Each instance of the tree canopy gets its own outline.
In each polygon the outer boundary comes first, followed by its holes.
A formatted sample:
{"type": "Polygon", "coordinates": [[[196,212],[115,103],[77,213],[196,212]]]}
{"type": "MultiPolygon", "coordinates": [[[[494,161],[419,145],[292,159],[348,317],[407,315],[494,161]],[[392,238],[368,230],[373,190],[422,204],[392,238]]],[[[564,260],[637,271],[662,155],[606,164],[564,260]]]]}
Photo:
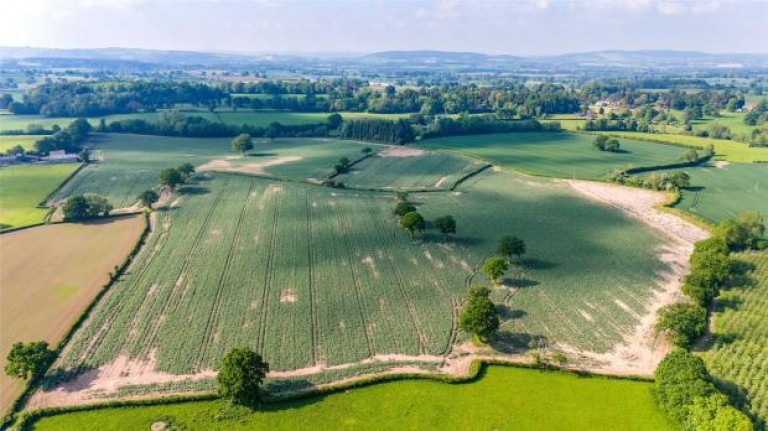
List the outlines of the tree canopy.
{"type": "Polygon", "coordinates": [[[5,373],[10,376],[22,379],[26,379],[39,376],[45,370],[55,357],[55,352],[48,348],[48,343],[43,341],[25,343],[19,342],[14,343],[6,359],[5,369],[5,373]]]}
{"type": "Polygon", "coordinates": [[[231,146],[233,151],[240,152],[244,154],[254,148],[252,140],[251,135],[243,133],[235,137],[231,142],[231,146]]]}
{"type": "Polygon", "coordinates": [[[261,384],[269,371],[269,366],[258,353],[247,347],[233,348],[223,359],[217,378],[219,385],[219,394],[223,397],[229,398],[232,402],[243,405],[250,405],[259,400],[261,384]]]}
{"type": "Polygon", "coordinates": [[[435,218],[435,225],[440,232],[444,235],[444,239],[447,240],[449,234],[456,234],[456,222],[452,215],[445,215],[435,218]]]}
{"type": "Polygon", "coordinates": [[[63,216],[65,221],[82,221],[102,216],[108,216],[113,207],[106,198],[98,195],[90,194],[84,195],[74,195],[67,200],[62,207],[63,216]]]}
{"type": "Polygon", "coordinates": [[[414,231],[418,230],[423,231],[425,227],[425,219],[417,212],[413,211],[405,214],[400,218],[400,225],[408,231],[411,238],[415,237],[414,236],[414,231]]]}
{"type": "Polygon", "coordinates": [[[497,283],[502,276],[508,268],[508,264],[504,258],[498,257],[490,257],[486,259],[482,265],[481,270],[490,278],[492,282],[497,283]]]}
{"type": "Polygon", "coordinates": [[[488,337],[493,331],[497,330],[500,324],[495,306],[489,298],[490,290],[484,287],[474,286],[469,289],[467,302],[461,312],[459,319],[459,327],[466,332],[478,337],[482,341],[486,341],[488,337]]]}
{"type": "Polygon", "coordinates": [[[499,255],[506,257],[511,260],[512,256],[517,256],[518,258],[524,254],[526,250],[525,244],[523,240],[515,236],[504,236],[498,240],[496,251],[499,255]]]}

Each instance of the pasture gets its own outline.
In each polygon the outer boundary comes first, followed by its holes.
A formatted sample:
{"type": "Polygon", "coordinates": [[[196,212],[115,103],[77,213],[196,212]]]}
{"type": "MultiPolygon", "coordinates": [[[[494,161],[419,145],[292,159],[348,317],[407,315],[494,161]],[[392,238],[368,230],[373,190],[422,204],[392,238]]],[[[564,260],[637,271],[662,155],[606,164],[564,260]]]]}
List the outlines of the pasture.
{"type": "Polygon", "coordinates": [[[109,292],[71,342],[59,365],[67,369],[113,366],[119,358],[132,358],[132,363],[151,364],[155,371],[189,375],[217,368],[221,356],[235,345],[250,345],[263,353],[275,371],[343,364],[385,354],[445,354],[456,334],[455,314],[469,278],[480,284],[489,280],[475,274],[477,266],[492,252],[500,235],[515,233],[528,241],[529,252],[493,295],[506,312],[503,333],[507,340],[531,336],[592,351],[606,351],[633,330],[657,286],[653,276],[666,269],[656,256],[663,242],[655,232],[609,208],[578,198],[563,184],[501,172],[485,171],[462,184],[456,192],[413,194],[412,198],[428,220],[447,213],[457,218],[459,234],[446,244],[434,231],[412,242],[390,214],[396,200],[388,193],[330,189],[229,174],[199,175],[199,183],[180,189],[172,208],[157,213],[158,227],[129,273],[109,292]]]}
{"type": "Polygon", "coordinates": [[[703,149],[709,145],[713,145],[715,149],[715,159],[739,163],[751,163],[757,161],[768,161],[768,147],[750,147],[745,143],[730,140],[716,139],[666,133],[655,133],[651,134],[638,132],[596,132],[623,139],[632,139],[640,141],[659,142],[667,142],[673,144],[679,144],[696,147],[703,149]]]}
{"type": "Polygon", "coordinates": [[[34,145],[35,141],[41,138],[41,135],[19,135],[15,136],[11,135],[0,135],[0,154],[4,153],[13,147],[19,145],[26,150],[30,150],[34,149],[34,145]]]}
{"type": "Polygon", "coordinates": [[[331,139],[317,139],[303,138],[270,140],[255,140],[255,149],[245,156],[231,151],[230,138],[182,138],[119,134],[96,134],[88,141],[93,144],[92,157],[96,161],[85,168],[51,198],[55,202],[77,193],[95,193],[108,197],[115,207],[126,207],[134,204],[139,193],[158,184],[158,174],[163,168],[175,167],[186,162],[208,170],[236,171],[267,176],[274,176],[296,181],[312,180],[317,181],[333,172],[333,165],[341,156],[354,160],[362,156],[361,150],[367,146],[377,150],[383,146],[331,139]]]}
{"type": "Polygon", "coordinates": [[[425,152],[420,150],[394,147],[375,156],[367,158],[354,166],[347,172],[336,177],[348,187],[366,189],[428,190],[445,190],[453,188],[460,180],[486,166],[486,164],[466,157],[430,151],[425,152]]]}
{"type": "Polygon", "coordinates": [[[513,133],[439,138],[423,141],[418,144],[427,149],[446,150],[482,159],[490,163],[513,168],[521,172],[539,176],[596,180],[605,179],[613,169],[671,164],[679,161],[685,149],[672,146],[621,139],[622,152],[613,153],[600,151],[591,145],[595,136],[569,133],[513,133]]]}
{"type": "MultiPolygon", "coordinates": [[[[93,299],[95,295],[108,279],[108,274],[115,264],[119,264],[133,247],[145,224],[141,217],[121,217],[85,224],[59,224],[42,226],[0,235],[0,328],[0,369],[4,366],[6,355],[14,342],[46,340],[52,345],[56,344],[93,299]]],[[[22,389],[21,381],[8,377],[3,373],[0,378],[0,412],[4,412],[22,389]]]]}
{"type": "Polygon", "coordinates": [[[380,384],[298,401],[266,405],[251,412],[242,411],[229,417],[217,418],[218,413],[225,410],[225,401],[206,401],[153,406],[122,407],[62,414],[41,419],[34,424],[33,429],[65,431],[82,429],[84,423],[104,431],[124,429],[149,429],[154,422],[164,422],[187,430],[236,429],[273,429],[280,430],[315,429],[513,429],[540,430],[564,429],[577,430],[669,430],[674,429],[650,396],[651,383],[594,377],[584,378],[570,374],[495,366],[489,366],[478,381],[458,386],[429,381],[403,381],[380,384]]]}
{"type": "Polygon", "coordinates": [[[39,204],[65,180],[79,165],[78,164],[30,165],[26,164],[0,167],[0,230],[42,222],[48,210],[44,208],[37,208],[39,204]]]}
{"type": "Polygon", "coordinates": [[[721,167],[707,166],[685,169],[691,178],[691,187],[682,190],[682,198],[676,207],[714,223],[724,218],[733,217],[744,211],[760,211],[764,216],[768,216],[768,165],[762,164],[730,164],[721,167]]]}
{"type": "Polygon", "coordinates": [[[711,374],[721,381],[725,390],[742,402],[746,398],[746,408],[762,422],[763,427],[768,420],[768,353],[768,321],[765,317],[765,310],[768,303],[768,252],[752,252],[736,255],[737,259],[755,266],[750,275],[755,284],[725,291],[717,299],[711,348],[703,354],[711,374]]]}

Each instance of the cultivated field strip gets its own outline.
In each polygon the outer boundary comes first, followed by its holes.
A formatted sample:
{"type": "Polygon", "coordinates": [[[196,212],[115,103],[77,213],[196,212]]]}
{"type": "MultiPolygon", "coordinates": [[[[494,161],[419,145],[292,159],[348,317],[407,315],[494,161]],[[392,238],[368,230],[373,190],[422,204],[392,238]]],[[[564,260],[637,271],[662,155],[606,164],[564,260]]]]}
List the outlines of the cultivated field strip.
{"type": "Polygon", "coordinates": [[[378,354],[440,354],[446,351],[453,332],[455,293],[463,289],[463,276],[435,278],[431,275],[434,263],[425,257],[420,246],[410,242],[391,214],[392,197],[342,192],[223,174],[194,185],[195,195],[184,196],[181,207],[159,211],[156,231],[131,269],[104,299],[72,341],[61,363],[66,367],[97,367],[111,362],[122,355],[154,365],[156,370],[186,375],[217,367],[221,356],[235,345],[250,345],[262,351],[276,370],[302,368],[320,363],[332,365],[357,361],[378,354]],[[457,284],[452,288],[439,283],[457,284]]]}
{"type": "Polygon", "coordinates": [[[401,157],[397,156],[376,156],[368,158],[357,164],[347,173],[337,176],[337,180],[342,182],[348,187],[366,189],[432,190],[447,190],[453,188],[460,179],[482,168],[488,164],[467,157],[430,151],[426,151],[419,155],[401,157]]]}
{"type": "Polygon", "coordinates": [[[747,409],[764,423],[768,422],[768,320],[765,311],[768,307],[768,252],[737,254],[738,259],[748,262],[756,267],[750,275],[754,283],[752,286],[737,288],[723,293],[717,302],[722,311],[715,318],[713,345],[705,357],[714,376],[723,382],[723,387],[738,398],[746,397],[748,404],[747,409]]]}

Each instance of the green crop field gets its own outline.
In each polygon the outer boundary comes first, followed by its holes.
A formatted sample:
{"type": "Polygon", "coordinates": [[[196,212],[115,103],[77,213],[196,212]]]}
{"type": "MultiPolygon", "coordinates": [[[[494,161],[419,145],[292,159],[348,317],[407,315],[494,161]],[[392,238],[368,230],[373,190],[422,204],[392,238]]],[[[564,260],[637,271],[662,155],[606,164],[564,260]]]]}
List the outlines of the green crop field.
{"type": "MultiPolygon", "coordinates": [[[[654,232],[613,210],[572,195],[566,185],[504,172],[485,171],[462,184],[456,192],[416,194],[412,196],[427,220],[446,213],[454,214],[460,228],[456,239],[446,244],[434,233],[412,243],[391,214],[395,201],[391,194],[332,189],[229,174],[210,174],[186,191],[182,187],[172,209],[158,213],[157,230],[125,278],[112,288],[71,342],[60,364],[65,368],[102,366],[125,354],[140,361],[155,360],[158,372],[191,373],[217,367],[220,357],[234,345],[251,345],[264,354],[276,371],[322,364],[330,365],[354,362],[379,354],[441,354],[447,351],[455,332],[455,308],[476,268],[492,251],[499,236],[513,232],[528,240],[529,252],[505,282],[510,288],[496,288],[494,297],[518,315],[502,325],[508,339],[524,333],[594,351],[606,351],[635,327],[657,284],[650,275],[665,270],[655,255],[663,243],[654,232]],[[561,223],[561,214],[568,214],[568,223],[561,223]],[[597,219],[602,229],[592,229],[597,219]]],[[[476,275],[475,282],[488,283],[486,278],[476,275]]]]}
{"type": "Polygon", "coordinates": [[[227,418],[216,418],[225,409],[225,401],[207,401],[151,406],[114,408],[63,414],[40,419],[32,429],[65,431],[82,429],[84,423],[98,430],[147,429],[155,422],[165,422],[186,430],[243,429],[267,429],[284,430],[311,429],[439,429],[612,430],[669,430],[674,429],[650,395],[651,383],[594,377],[582,378],[570,374],[495,366],[490,366],[480,380],[469,384],[455,385],[426,381],[405,381],[386,383],[304,400],[265,406],[251,412],[242,411],[227,418]]]}
{"type": "Polygon", "coordinates": [[[716,222],[724,218],[733,217],[744,211],[760,211],[764,216],[768,216],[768,164],[730,164],[720,167],[707,166],[685,169],[691,178],[691,187],[682,190],[682,200],[675,206],[711,222],[716,222]]]}
{"type": "Polygon", "coordinates": [[[534,175],[554,177],[589,179],[605,179],[613,169],[670,164],[679,162],[684,149],[672,146],[622,139],[621,146],[624,151],[617,153],[602,152],[592,146],[593,136],[569,133],[514,133],[473,136],[461,136],[426,140],[420,143],[424,148],[446,150],[468,155],[534,175]]]}
{"type": "Polygon", "coordinates": [[[279,139],[274,141],[264,140],[255,141],[255,149],[246,157],[231,152],[230,138],[183,138],[114,134],[93,135],[89,142],[93,144],[92,157],[96,161],[85,168],[52,198],[56,202],[76,193],[95,193],[109,197],[116,207],[131,206],[139,193],[156,185],[160,170],[189,162],[198,167],[214,160],[218,161],[216,165],[211,165],[210,169],[227,170],[241,170],[295,180],[318,179],[333,173],[333,165],[341,156],[353,160],[362,156],[361,150],[367,146],[377,151],[384,146],[332,139],[279,139]],[[263,164],[283,158],[291,162],[259,168],[263,164]]]}
{"type": "Polygon", "coordinates": [[[0,167],[0,230],[42,222],[48,210],[36,207],[80,165],[76,164],[59,164],[57,165],[15,165],[0,167]]]}
{"type": "Polygon", "coordinates": [[[403,156],[391,155],[387,152],[368,158],[357,164],[348,172],[336,177],[337,180],[343,182],[346,187],[369,189],[428,190],[444,190],[453,188],[458,181],[488,165],[470,158],[429,151],[423,153],[403,156]]]}
{"type": "Polygon", "coordinates": [[[765,317],[765,310],[768,305],[768,253],[763,252],[737,254],[738,259],[754,265],[754,269],[750,275],[754,282],[752,286],[741,287],[723,292],[717,300],[719,310],[715,317],[711,348],[704,355],[712,374],[723,381],[724,388],[738,399],[746,397],[747,403],[746,408],[765,424],[768,420],[768,321],[765,317]]]}

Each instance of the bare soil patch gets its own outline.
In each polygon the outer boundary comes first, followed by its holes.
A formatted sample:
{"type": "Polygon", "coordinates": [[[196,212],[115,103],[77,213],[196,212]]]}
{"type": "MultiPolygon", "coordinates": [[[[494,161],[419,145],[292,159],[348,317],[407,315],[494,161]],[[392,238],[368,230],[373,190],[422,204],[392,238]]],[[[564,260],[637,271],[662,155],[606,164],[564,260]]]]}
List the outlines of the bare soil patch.
{"type": "MultiPolygon", "coordinates": [[[[77,318],[92,301],[95,295],[108,280],[108,273],[121,262],[133,247],[145,225],[142,216],[107,219],[85,224],[59,224],[36,227],[0,235],[0,333],[0,369],[4,366],[6,355],[15,341],[44,340],[54,346],[77,318]]],[[[21,390],[21,382],[2,374],[0,378],[0,410],[4,411],[21,390]]]]}
{"type": "Polygon", "coordinates": [[[378,156],[383,157],[416,157],[424,155],[426,151],[416,148],[405,147],[399,146],[391,147],[383,151],[378,153],[378,156]]]}

